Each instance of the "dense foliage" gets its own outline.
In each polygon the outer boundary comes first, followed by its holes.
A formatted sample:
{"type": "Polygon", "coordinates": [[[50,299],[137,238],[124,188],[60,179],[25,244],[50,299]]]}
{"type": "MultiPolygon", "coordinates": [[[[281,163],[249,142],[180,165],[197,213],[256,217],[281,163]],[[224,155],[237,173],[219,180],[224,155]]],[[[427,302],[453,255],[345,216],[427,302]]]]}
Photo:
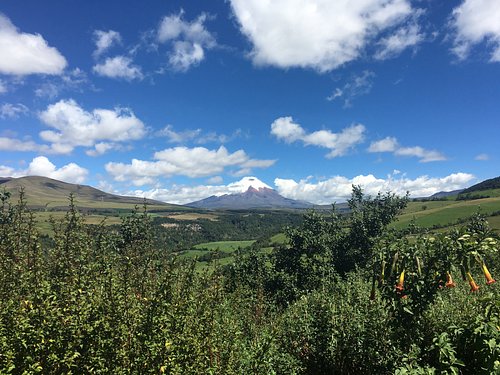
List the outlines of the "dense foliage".
{"type": "Polygon", "coordinates": [[[157,243],[151,217],[141,209],[124,219],[118,231],[102,226],[87,226],[71,200],[67,216],[60,222],[53,221],[54,235],[51,241],[40,241],[33,217],[22,199],[13,205],[6,193],[0,194],[0,374],[58,373],[89,374],[125,373],[134,374],[490,374],[500,373],[500,291],[492,276],[500,272],[498,240],[482,218],[476,217],[467,225],[448,234],[410,236],[385,229],[406,203],[406,199],[389,194],[367,199],[359,188],[355,188],[350,203],[352,214],[346,217],[333,213],[328,217],[312,212],[306,215],[302,224],[287,230],[288,244],[267,255],[255,250],[237,257],[233,265],[223,268],[215,264],[207,272],[197,273],[194,262],[181,262],[157,243]],[[485,283],[480,282],[481,272],[486,276],[485,283]]]}
{"type": "Polygon", "coordinates": [[[284,226],[301,224],[302,215],[295,212],[275,212],[270,210],[264,211],[228,211],[221,213],[214,219],[200,218],[180,221],[170,217],[153,217],[152,229],[154,233],[155,246],[161,247],[166,251],[176,252],[188,249],[196,244],[208,242],[230,240],[246,240],[250,239],[263,240],[281,231],[284,226]]]}

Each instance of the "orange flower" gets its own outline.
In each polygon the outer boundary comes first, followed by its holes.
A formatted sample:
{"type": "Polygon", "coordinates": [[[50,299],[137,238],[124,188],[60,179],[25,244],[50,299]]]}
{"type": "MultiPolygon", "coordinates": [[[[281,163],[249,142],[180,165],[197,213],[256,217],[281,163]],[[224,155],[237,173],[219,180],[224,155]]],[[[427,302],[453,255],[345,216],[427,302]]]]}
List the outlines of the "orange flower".
{"type": "Polygon", "coordinates": [[[475,292],[480,289],[479,288],[479,287],[474,280],[470,272],[467,272],[466,275],[468,279],[471,288],[471,292],[475,292]]]}
{"type": "Polygon", "coordinates": [[[403,270],[400,275],[398,283],[395,288],[396,288],[397,293],[401,293],[404,289],[404,284],[405,270],[403,270]]]}
{"type": "Polygon", "coordinates": [[[447,281],[445,285],[448,288],[452,288],[456,287],[456,283],[454,282],[453,281],[452,277],[450,272],[447,272],[447,281]]]}
{"type": "Polygon", "coordinates": [[[496,280],[492,278],[491,274],[490,273],[485,264],[484,262],[482,265],[483,272],[485,276],[487,281],[486,282],[487,285],[490,285],[496,282],[496,280]]]}

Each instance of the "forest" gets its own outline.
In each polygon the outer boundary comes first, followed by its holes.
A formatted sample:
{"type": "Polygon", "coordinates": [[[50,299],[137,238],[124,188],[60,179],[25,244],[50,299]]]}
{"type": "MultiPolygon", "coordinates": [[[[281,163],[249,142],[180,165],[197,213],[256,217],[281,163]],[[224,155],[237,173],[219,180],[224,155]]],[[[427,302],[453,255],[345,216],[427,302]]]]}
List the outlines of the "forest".
{"type": "MultiPolygon", "coordinates": [[[[408,198],[387,193],[368,198],[359,187],[353,187],[349,215],[309,211],[299,219],[271,219],[278,226],[285,226],[286,243],[274,246],[272,252],[261,252],[258,245],[237,253],[233,263],[221,266],[215,258],[209,268],[197,269],[195,260],[176,256],[174,239],[169,242],[145,207],[123,217],[120,226],[88,225],[71,198],[65,218],[51,221],[53,234],[49,240],[38,235],[34,215],[22,197],[14,203],[7,192],[0,193],[0,374],[312,374],[500,374],[500,292],[494,277],[500,273],[499,239],[481,215],[475,215],[462,225],[433,233],[414,227],[401,231],[389,226],[408,203],[408,198]]],[[[258,230],[258,215],[249,218],[241,232],[258,230]]],[[[213,235],[213,240],[224,239],[228,230],[213,235]]]]}

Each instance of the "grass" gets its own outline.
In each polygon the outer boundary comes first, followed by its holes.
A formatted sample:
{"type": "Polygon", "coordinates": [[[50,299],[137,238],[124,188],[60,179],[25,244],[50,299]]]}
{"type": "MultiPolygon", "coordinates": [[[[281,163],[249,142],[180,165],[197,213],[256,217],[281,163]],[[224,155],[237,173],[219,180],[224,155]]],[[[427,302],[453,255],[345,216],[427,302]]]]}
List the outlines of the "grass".
{"type": "Polygon", "coordinates": [[[286,241],[286,235],[283,233],[279,233],[271,237],[271,243],[274,244],[284,244],[286,241]]]}
{"type": "Polygon", "coordinates": [[[476,191],[474,192],[462,194],[464,195],[472,197],[479,196],[500,197],[500,189],[490,189],[486,190],[476,191]]]}
{"type": "MultiPolygon", "coordinates": [[[[40,234],[45,234],[52,235],[53,233],[52,227],[50,223],[50,219],[51,217],[58,221],[64,218],[67,212],[59,211],[54,211],[52,212],[35,212],[35,217],[37,224],[37,228],[40,234]]],[[[95,214],[90,214],[88,215],[83,215],[83,218],[86,224],[98,225],[104,220],[105,225],[112,225],[121,223],[121,218],[118,216],[107,216],[95,214]]]]}
{"type": "MultiPolygon", "coordinates": [[[[410,202],[406,210],[399,216],[397,221],[390,226],[397,228],[404,228],[413,220],[415,220],[415,224],[422,227],[431,227],[434,225],[446,225],[455,223],[459,219],[465,218],[479,212],[487,216],[496,211],[500,211],[500,197],[495,197],[482,199],[463,201],[444,201],[422,202],[410,202]]],[[[493,224],[497,225],[495,219],[493,224]]]]}
{"type": "Polygon", "coordinates": [[[247,240],[245,241],[223,241],[203,243],[194,246],[194,249],[203,250],[218,250],[226,252],[233,252],[239,248],[245,248],[251,246],[256,240],[247,240]]]}

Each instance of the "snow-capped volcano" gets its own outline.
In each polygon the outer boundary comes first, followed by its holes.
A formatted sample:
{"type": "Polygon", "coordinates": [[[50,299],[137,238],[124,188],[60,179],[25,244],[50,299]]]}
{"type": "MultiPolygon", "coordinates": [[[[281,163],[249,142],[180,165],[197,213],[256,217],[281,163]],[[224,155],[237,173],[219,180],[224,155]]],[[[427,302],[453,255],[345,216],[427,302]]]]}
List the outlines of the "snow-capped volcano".
{"type": "Polygon", "coordinates": [[[187,204],[187,206],[198,208],[213,209],[239,209],[262,208],[309,208],[313,206],[311,203],[285,198],[276,191],[256,177],[245,177],[239,181],[232,183],[227,186],[231,194],[218,195],[213,195],[207,198],[187,204]]]}
{"type": "Polygon", "coordinates": [[[257,178],[252,176],[248,176],[243,178],[239,181],[228,184],[227,189],[232,193],[242,193],[247,191],[251,187],[257,190],[262,189],[260,188],[272,189],[272,187],[263,182],[257,178]]]}

